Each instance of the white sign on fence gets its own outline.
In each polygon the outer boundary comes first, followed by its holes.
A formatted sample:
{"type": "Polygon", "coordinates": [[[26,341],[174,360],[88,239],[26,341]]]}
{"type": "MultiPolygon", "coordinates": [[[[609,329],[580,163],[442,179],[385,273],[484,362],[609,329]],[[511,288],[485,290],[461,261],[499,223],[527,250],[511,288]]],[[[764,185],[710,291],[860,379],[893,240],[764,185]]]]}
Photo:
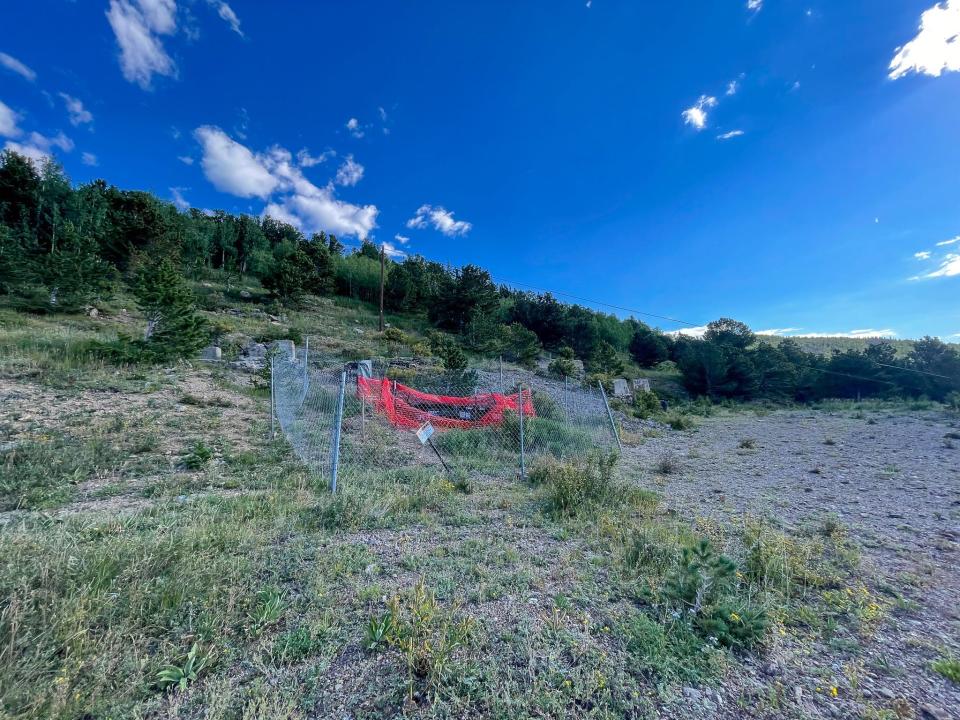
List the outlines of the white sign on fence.
{"type": "Polygon", "coordinates": [[[416,437],[420,440],[421,444],[426,444],[434,433],[434,428],[428,420],[420,426],[416,432],[416,437]]]}

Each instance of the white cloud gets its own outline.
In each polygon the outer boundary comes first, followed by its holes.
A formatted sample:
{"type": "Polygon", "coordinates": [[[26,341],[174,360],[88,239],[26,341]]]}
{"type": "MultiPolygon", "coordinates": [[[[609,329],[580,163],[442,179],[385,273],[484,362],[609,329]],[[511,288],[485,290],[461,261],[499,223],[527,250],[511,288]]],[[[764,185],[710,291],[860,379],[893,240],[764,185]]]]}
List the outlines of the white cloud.
{"type": "Polygon", "coordinates": [[[820,332],[798,333],[790,337],[811,338],[828,338],[837,337],[857,339],[882,338],[893,338],[897,337],[897,333],[892,329],[878,329],[869,328],[865,329],[856,329],[848,331],[834,332],[820,332]]]}
{"type": "Polygon", "coordinates": [[[798,332],[800,328],[787,327],[789,328],[777,328],[755,331],[755,335],[766,336],[786,336],[792,333],[798,332]]]}
{"type": "Polygon", "coordinates": [[[386,241],[382,243],[383,250],[386,256],[394,259],[405,258],[407,253],[395,247],[392,243],[386,241]]]}
{"type": "Polygon", "coordinates": [[[960,0],[946,0],[936,4],[921,14],[919,33],[904,46],[898,49],[889,66],[889,77],[894,80],[913,72],[939,77],[943,71],[960,71],[960,0]]]}
{"type": "Polygon", "coordinates": [[[235,33],[242,37],[245,37],[240,27],[240,20],[229,4],[221,0],[208,0],[209,5],[217,9],[219,17],[225,21],[235,33]]]}
{"type": "Polygon", "coordinates": [[[705,128],[708,118],[707,110],[716,106],[718,102],[714,96],[701,95],[697,102],[691,107],[684,111],[682,115],[685,123],[692,126],[699,131],[705,128]]]}
{"type": "Polygon", "coordinates": [[[69,115],[69,119],[72,125],[76,126],[93,122],[93,114],[84,108],[82,101],[62,92],[58,94],[63,99],[69,115]]]}
{"type": "Polygon", "coordinates": [[[399,234],[395,234],[394,239],[401,244],[405,245],[409,242],[410,238],[406,236],[399,234]]]}
{"type": "Polygon", "coordinates": [[[729,96],[733,96],[738,92],[739,88],[739,79],[734,80],[729,82],[725,91],[725,95],[729,96]]]}
{"type": "Polygon", "coordinates": [[[330,158],[336,155],[335,151],[329,150],[323,152],[316,156],[312,156],[306,147],[297,152],[297,158],[298,164],[302,167],[312,167],[325,162],[330,158]]]}
{"type": "Polygon", "coordinates": [[[942,260],[938,269],[914,279],[929,279],[943,277],[951,277],[960,276],[960,254],[952,253],[947,253],[942,260]]]}
{"type": "Polygon", "coordinates": [[[258,197],[262,199],[268,198],[278,186],[279,181],[265,166],[262,156],[255,156],[248,148],[233,140],[219,128],[214,126],[203,126],[194,131],[194,136],[202,146],[203,155],[201,163],[206,176],[217,189],[241,197],[258,197]]]}
{"type": "Polygon", "coordinates": [[[717,136],[717,139],[722,140],[727,140],[744,135],[744,130],[737,129],[722,134],[717,136]]]}
{"type": "Polygon", "coordinates": [[[378,107],[378,113],[382,122],[386,122],[388,118],[388,114],[382,106],[378,107]]]}
{"type": "Polygon", "coordinates": [[[352,117],[347,122],[345,126],[353,137],[358,138],[358,139],[364,137],[365,133],[361,127],[358,119],[352,117]]]}
{"type": "Polygon", "coordinates": [[[960,242],[960,234],[954,238],[939,242],[936,243],[936,246],[940,247],[944,246],[948,246],[960,242]]]}
{"type": "Polygon", "coordinates": [[[194,158],[190,156],[178,156],[178,160],[187,165],[191,167],[194,163],[194,158]]]}
{"type": "Polygon", "coordinates": [[[181,211],[186,210],[190,208],[190,203],[186,200],[182,194],[182,191],[186,188],[176,187],[171,187],[170,190],[173,200],[174,205],[181,211]]]}
{"type": "Polygon", "coordinates": [[[746,5],[747,9],[754,12],[758,12],[762,9],[763,5],[763,0],[747,0],[746,5]]]}
{"type": "Polygon", "coordinates": [[[669,331],[665,334],[675,336],[682,336],[699,339],[703,337],[707,330],[707,326],[697,326],[679,329],[678,330],[669,331]]]}
{"type": "Polygon", "coordinates": [[[83,152],[81,156],[81,160],[83,164],[89,166],[94,167],[98,165],[98,160],[97,156],[92,153],[88,152],[83,152]]]}
{"type": "Polygon", "coordinates": [[[930,259],[932,253],[929,251],[921,251],[914,253],[914,258],[921,260],[925,260],[930,259]]]}
{"type": "Polygon", "coordinates": [[[354,186],[362,179],[364,172],[364,167],[359,163],[355,161],[352,155],[348,155],[336,173],[336,183],[343,186],[354,186]]]}
{"type": "Polygon", "coordinates": [[[296,226],[308,233],[321,230],[347,236],[366,237],[376,226],[376,219],[379,211],[375,205],[358,206],[336,198],[333,182],[321,187],[308,180],[295,162],[291,152],[279,146],[274,146],[261,153],[256,153],[227,136],[221,129],[213,126],[202,126],[193,133],[203,148],[202,166],[206,176],[219,190],[241,197],[258,197],[269,202],[262,213],[296,226]]]}
{"type": "Polygon", "coordinates": [[[70,152],[74,147],[73,142],[61,132],[51,138],[36,132],[31,132],[23,142],[8,141],[5,146],[5,150],[10,150],[24,156],[39,166],[44,161],[52,157],[52,149],[57,148],[65,152],[70,152]]]}
{"type": "Polygon", "coordinates": [[[0,65],[18,74],[27,80],[32,82],[36,80],[36,73],[30,68],[16,58],[6,53],[0,52],[0,65]]]}
{"type": "Polygon", "coordinates": [[[406,227],[422,229],[430,225],[445,235],[450,237],[467,234],[472,228],[472,224],[466,221],[454,220],[453,213],[440,206],[434,207],[428,204],[424,204],[417,211],[414,217],[407,221],[406,227]]]}
{"type": "Polygon", "coordinates": [[[0,136],[9,138],[21,136],[22,131],[17,124],[21,116],[0,100],[0,136]]]}
{"type": "Polygon", "coordinates": [[[150,89],[153,75],[176,76],[176,65],[163,46],[160,36],[173,34],[176,29],[176,0],[136,0],[136,7],[128,0],[110,0],[110,7],[106,14],[120,50],[120,63],[123,75],[128,81],[136,83],[144,90],[150,89]]]}

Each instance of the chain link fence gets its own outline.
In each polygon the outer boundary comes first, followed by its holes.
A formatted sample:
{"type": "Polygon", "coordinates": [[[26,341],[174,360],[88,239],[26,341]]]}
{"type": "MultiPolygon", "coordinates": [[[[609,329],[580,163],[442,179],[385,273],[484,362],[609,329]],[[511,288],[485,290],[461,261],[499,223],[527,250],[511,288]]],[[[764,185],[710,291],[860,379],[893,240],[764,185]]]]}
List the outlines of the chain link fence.
{"type": "Polygon", "coordinates": [[[616,426],[602,387],[585,387],[572,379],[553,379],[520,369],[499,366],[475,367],[453,372],[437,368],[426,358],[376,359],[347,363],[309,352],[309,346],[294,353],[289,345],[271,354],[271,381],[272,427],[276,422],[297,456],[315,473],[328,478],[333,489],[347,478],[408,467],[438,466],[472,475],[516,473],[522,476],[533,459],[546,454],[561,459],[582,457],[594,451],[610,452],[620,447],[616,426]],[[417,434],[432,434],[425,444],[417,434]]]}

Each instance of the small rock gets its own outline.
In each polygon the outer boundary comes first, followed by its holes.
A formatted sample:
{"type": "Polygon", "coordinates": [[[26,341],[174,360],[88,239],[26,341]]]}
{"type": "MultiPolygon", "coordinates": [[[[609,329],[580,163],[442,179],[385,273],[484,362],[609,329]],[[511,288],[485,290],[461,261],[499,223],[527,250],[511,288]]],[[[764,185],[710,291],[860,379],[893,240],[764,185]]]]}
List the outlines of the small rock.
{"type": "Polygon", "coordinates": [[[240,297],[244,299],[250,299],[252,296],[250,292],[246,290],[241,290],[239,293],[240,297]]]}
{"type": "Polygon", "coordinates": [[[880,696],[887,699],[893,699],[895,696],[894,692],[888,688],[884,687],[880,687],[877,691],[880,696]]]}
{"type": "Polygon", "coordinates": [[[93,318],[97,318],[99,315],[99,311],[97,308],[93,307],[88,312],[89,317],[93,318]]]}
{"type": "Polygon", "coordinates": [[[222,352],[220,347],[212,345],[206,347],[202,350],[200,359],[206,361],[219,361],[222,357],[222,352]]]}
{"type": "Polygon", "coordinates": [[[926,703],[919,706],[919,715],[922,720],[949,720],[949,717],[946,712],[932,705],[926,703]]]}
{"type": "Polygon", "coordinates": [[[682,690],[684,697],[690,700],[695,701],[699,701],[702,697],[702,692],[694,688],[690,687],[684,687],[682,690]]]}
{"type": "Polygon", "coordinates": [[[798,686],[794,686],[794,694],[795,700],[798,705],[801,704],[802,700],[803,691],[801,686],[797,685],[798,686]]]}

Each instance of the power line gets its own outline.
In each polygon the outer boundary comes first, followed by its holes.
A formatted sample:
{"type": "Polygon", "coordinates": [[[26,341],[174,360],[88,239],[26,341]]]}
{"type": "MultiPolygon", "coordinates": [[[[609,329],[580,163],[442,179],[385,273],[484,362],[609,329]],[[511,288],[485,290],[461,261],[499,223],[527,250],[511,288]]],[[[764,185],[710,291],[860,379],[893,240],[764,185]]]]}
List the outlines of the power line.
{"type": "Polygon", "coordinates": [[[505,284],[525,287],[543,293],[548,293],[553,295],[569,297],[577,300],[595,305],[600,305],[630,313],[663,320],[692,327],[699,327],[702,325],[687,321],[612,304],[601,301],[593,300],[562,291],[544,289],[524,283],[517,282],[499,278],[499,281],[505,284]]]}

